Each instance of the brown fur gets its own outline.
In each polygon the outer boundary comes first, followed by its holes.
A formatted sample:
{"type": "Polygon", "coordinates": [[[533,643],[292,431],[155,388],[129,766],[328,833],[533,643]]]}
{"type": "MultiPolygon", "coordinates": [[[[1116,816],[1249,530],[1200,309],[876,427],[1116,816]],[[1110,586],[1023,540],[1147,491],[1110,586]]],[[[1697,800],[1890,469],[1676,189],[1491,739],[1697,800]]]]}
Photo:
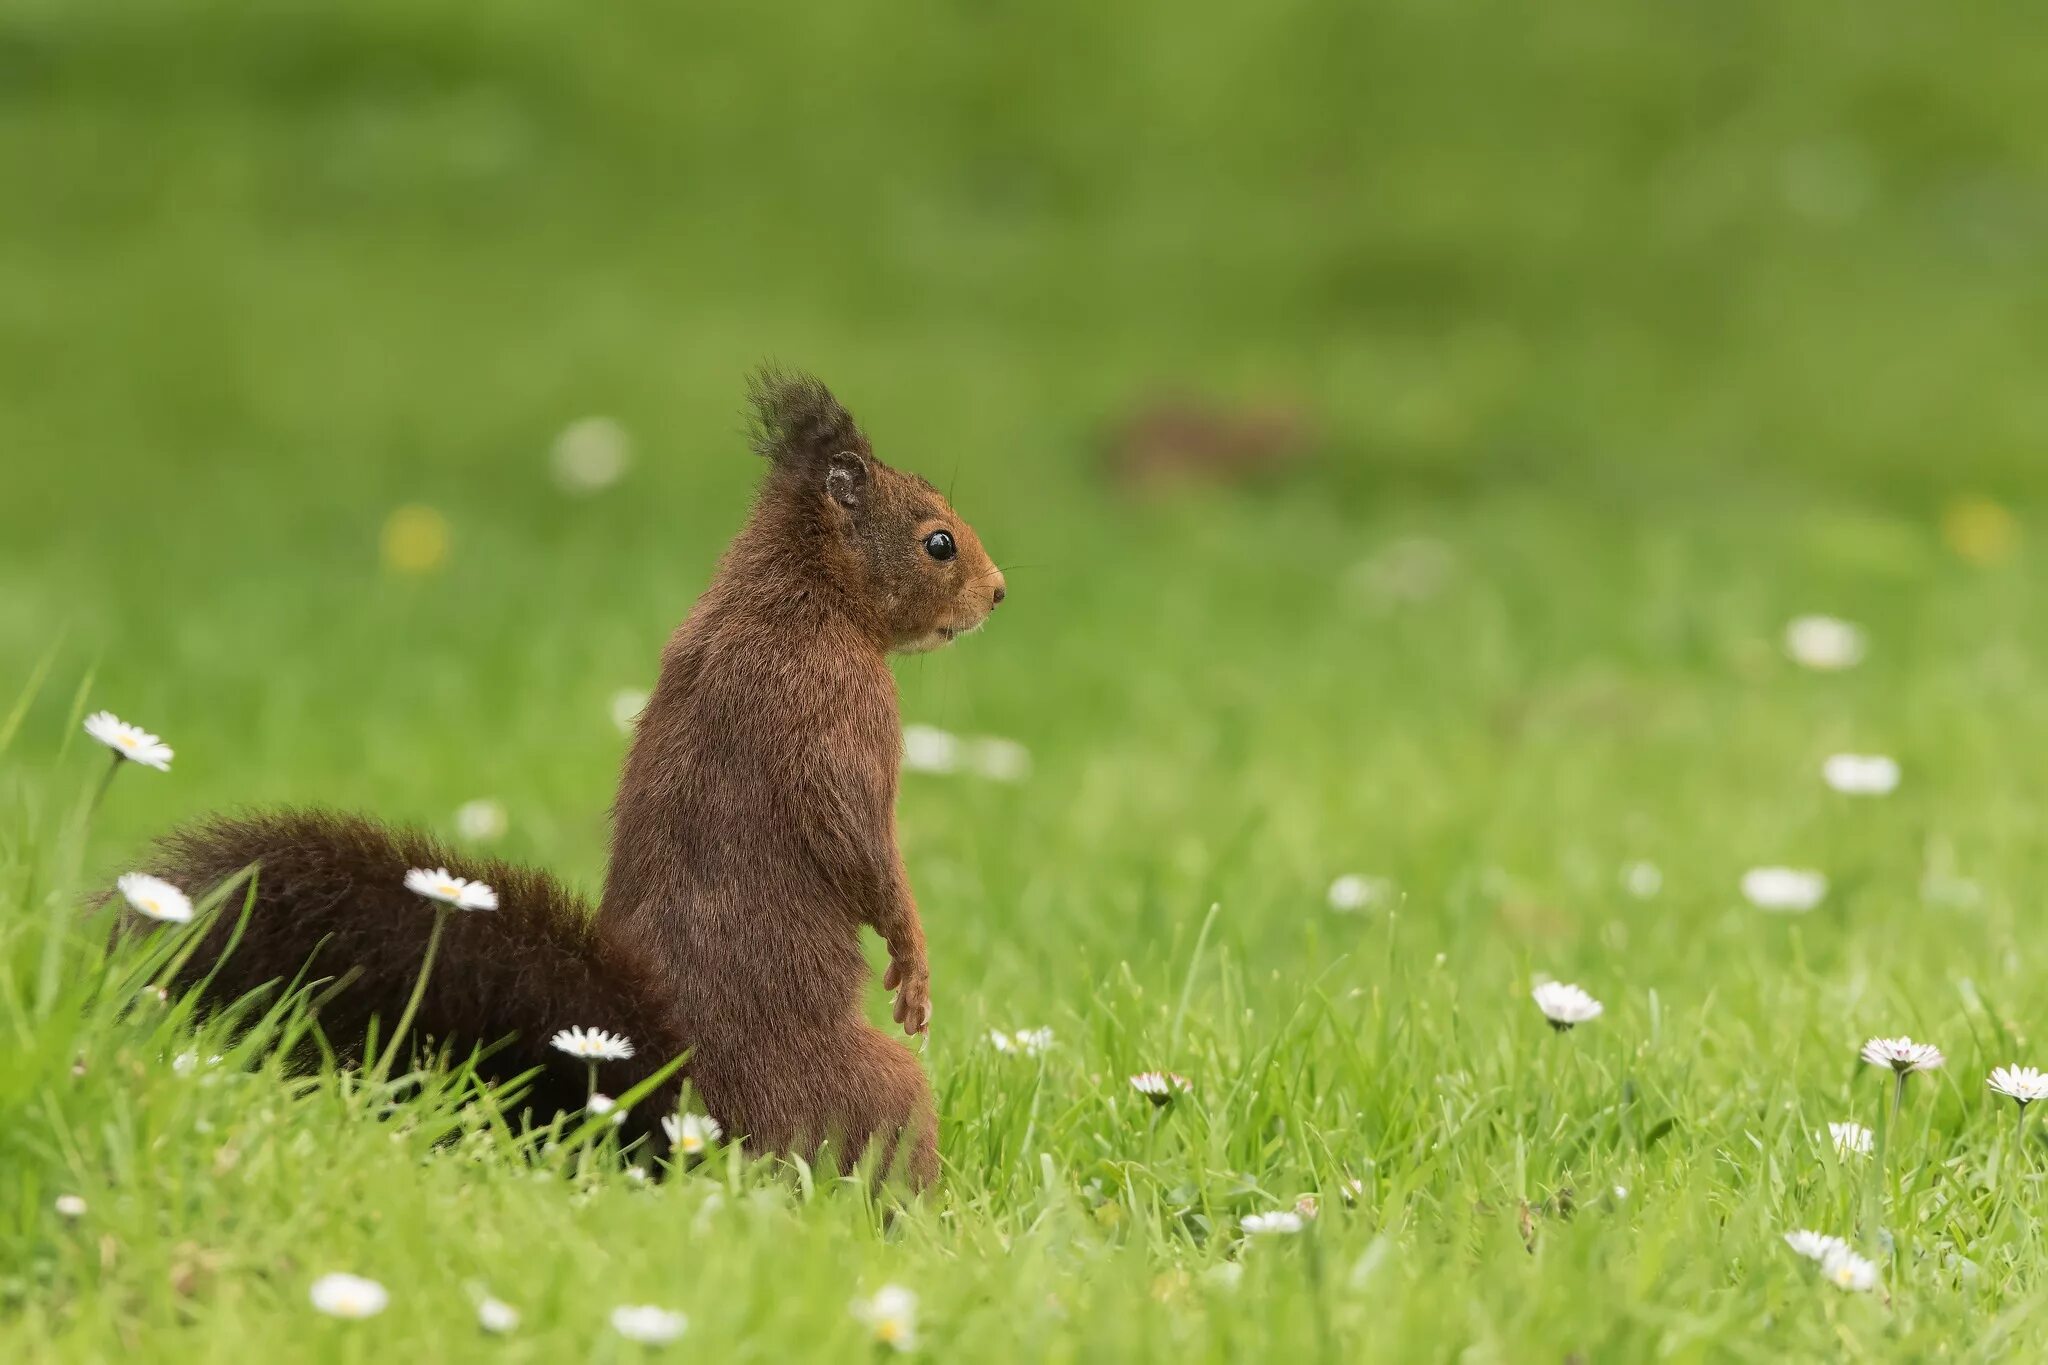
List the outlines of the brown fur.
{"type": "MultiPolygon", "coordinates": [[[[809,1153],[831,1140],[846,1168],[867,1153],[927,1186],[937,1175],[936,1120],[930,1087],[914,1054],[865,1022],[861,927],[873,927],[889,946],[896,1021],[913,1034],[929,1024],[929,973],[922,930],[895,839],[894,812],[901,734],[888,653],[936,648],[983,623],[1006,589],[975,535],[929,483],[883,465],[844,408],[816,380],[767,372],[755,379],[756,449],[771,461],[752,513],[707,590],[671,640],[618,787],[611,869],[594,926],[570,894],[542,873],[455,856],[423,839],[344,816],[288,814],[207,823],[167,839],[156,871],[195,893],[260,860],[256,913],[211,992],[217,1002],[298,971],[324,937],[316,968],[359,970],[356,982],[321,1012],[329,1036],[359,1038],[371,1015],[394,1020],[412,984],[433,912],[402,887],[405,868],[442,866],[499,888],[503,910],[453,913],[417,1028],[462,1048],[514,1035],[499,1064],[506,1074],[544,1063],[536,1110],[581,1105],[582,1067],[546,1049],[553,1030],[577,1023],[626,1032],[642,1049],[633,1062],[606,1064],[601,1082],[615,1093],[688,1048],[688,1080],[711,1114],[755,1151],[809,1153]],[[953,538],[955,556],[935,560],[925,544],[940,529],[953,538]]],[[[217,925],[191,971],[209,969],[230,930],[217,925]]]]}
{"type": "Polygon", "coordinates": [[[895,840],[894,813],[901,735],[889,651],[932,647],[981,624],[1005,590],[976,536],[928,483],[880,463],[850,417],[817,381],[768,375],[755,383],[760,449],[772,462],[750,520],[730,548],[715,579],[670,642],[621,780],[603,918],[654,950],[675,1030],[692,1041],[691,1080],[716,1116],[764,1150],[803,1150],[835,1138],[849,1160],[878,1138],[885,1164],[903,1135],[914,1181],[936,1177],[935,1115],[929,1085],[914,1055],[864,1021],[861,927],[873,927],[889,946],[897,1023],[917,1033],[929,1020],[929,974],[919,918],[895,840]],[[936,528],[950,533],[958,552],[949,563],[934,562],[922,542],[936,528]]]}
{"type": "MultiPolygon", "coordinates": [[[[500,898],[498,912],[450,910],[435,966],[414,1025],[415,1036],[459,1051],[501,1042],[478,1069],[500,1083],[538,1067],[524,1102],[542,1117],[582,1108],[588,1084],[586,1065],[549,1047],[555,1031],[575,1024],[623,1033],[637,1044],[633,1059],[599,1064],[599,1087],[618,1096],[685,1050],[657,1003],[657,973],[642,949],[590,915],[583,901],[542,871],[456,854],[418,830],[392,830],[350,815],[290,810],[245,817],[224,817],[176,832],[162,841],[151,869],[194,891],[221,885],[252,864],[259,864],[256,904],[243,924],[241,886],[230,891],[178,983],[189,988],[214,970],[208,1003],[225,1004],[299,974],[335,983],[318,991],[320,1030],[344,1061],[361,1062],[366,1029],[374,1016],[387,1038],[415,982],[436,910],[403,885],[408,869],[445,867],[493,886],[500,898]],[[220,955],[240,924],[242,937],[233,954],[220,955]]],[[[656,1136],[659,1116],[675,1111],[679,1080],[670,1080],[629,1115],[630,1134],[656,1136]]]]}

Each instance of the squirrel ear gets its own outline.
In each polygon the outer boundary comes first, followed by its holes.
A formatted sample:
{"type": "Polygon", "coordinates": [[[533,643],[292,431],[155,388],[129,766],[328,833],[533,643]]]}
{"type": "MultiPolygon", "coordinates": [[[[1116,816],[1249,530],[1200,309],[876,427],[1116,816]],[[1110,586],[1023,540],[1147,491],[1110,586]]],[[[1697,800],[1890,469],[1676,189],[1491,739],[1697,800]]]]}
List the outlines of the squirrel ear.
{"type": "Polygon", "coordinates": [[[838,505],[850,512],[857,511],[865,500],[868,480],[867,461],[855,451],[838,451],[828,457],[825,484],[826,491],[838,505]]]}
{"type": "Polygon", "coordinates": [[[818,470],[843,451],[864,457],[871,449],[852,417],[822,383],[811,376],[763,368],[750,377],[749,398],[754,411],[752,438],[755,451],[779,465],[818,470]]]}

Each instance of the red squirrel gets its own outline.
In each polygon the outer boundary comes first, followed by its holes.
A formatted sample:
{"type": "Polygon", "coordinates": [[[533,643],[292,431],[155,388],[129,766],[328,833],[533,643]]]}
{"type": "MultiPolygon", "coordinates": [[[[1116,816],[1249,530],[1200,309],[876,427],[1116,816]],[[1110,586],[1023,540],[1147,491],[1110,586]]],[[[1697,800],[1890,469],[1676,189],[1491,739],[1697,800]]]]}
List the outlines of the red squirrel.
{"type": "MultiPolygon", "coordinates": [[[[322,1032],[340,1055],[357,1059],[371,1018],[390,1028],[411,989],[435,912],[403,886],[407,868],[444,868],[498,888],[501,910],[451,913],[414,1031],[462,1053],[493,1045],[480,1068],[496,1079],[540,1069],[523,1102],[541,1117],[582,1107],[585,1071],[547,1048],[555,1030],[581,1024],[627,1034],[638,1047],[632,1060],[603,1063],[602,1085],[616,1094],[687,1051],[684,1077],[713,1117],[752,1151],[810,1155],[830,1140],[846,1170],[865,1154],[924,1188],[937,1179],[936,1114],[929,1084],[915,1055],[864,1020],[861,928],[873,927],[888,946],[895,1021],[910,1035],[927,1030],[931,1011],[924,934],[895,838],[894,811],[902,736],[889,653],[933,650],[982,625],[1007,589],[976,535],[929,482],[882,464],[846,409],[815,379],[765,371],[751,384],[756,450],[770,462],[749,519],[668,648],[619,782],[609,874],[596,916],[547,873],[464,856],[417,832],[391,830],[359,817],[291,811],[212,820],[167,836],[152,870],[197,895],[256,864],[254,906],[231,953],[241,893],[232,894],[183,972],[213,1008],[297,973],[338,979],[317,1006],[322,1032]]],[[[627,1132],[659,1140],[652,1120],[675,1107],[675,1081],[636,1113],[627,1132]]]]}

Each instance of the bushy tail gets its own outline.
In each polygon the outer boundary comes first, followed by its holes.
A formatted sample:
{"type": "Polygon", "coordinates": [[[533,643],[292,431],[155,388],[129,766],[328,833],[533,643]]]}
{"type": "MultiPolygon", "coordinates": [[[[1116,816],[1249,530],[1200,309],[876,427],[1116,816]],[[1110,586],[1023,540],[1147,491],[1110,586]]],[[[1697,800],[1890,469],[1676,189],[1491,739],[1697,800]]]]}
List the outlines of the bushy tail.
{"type": "MultiPolygon", "coordinates": [[[[523,1102],[539,1120],[585,1105],[587,1065],[550,1047],[552,1035],[569,1027],[600,1028],[632,1039],[634,1058],[598,1064],[599,1089],[616,1097],[663,1067],[687,1046],[664,1025],[652,972],[642,958],[599,932],[585,903],[545,872],[452,852],[421,831],[390,829],[359,817],[322,811],[283,811],[219,818],[180,830],[162,839],[148,869],[186,890],[195,900],[255,864],[255,901],[244,922],[242,889],[232,891],[183,969],[179,985],[193,987],[213,973],[201,1006],[213,1009],[295,978],[329,982],[317,992],[320,1032],[343,1059],[360,1062],[371,1019],[386,1038],[401,1015],[420,969],[436,909],[404,886],[408,869],[439,868],[490,884],[500,897],[498,911],[451,911],[411,1036],[466,1059],[472,1049],[491,1048],[478,1071],[497,1082],[538,1069],[523,1102]],[[222,958],[240,923],[242,936],[222,958]]],[[[657,1117],[673,1112],[680,1082],[673,1078],[636,1107],[627,1131],[648,1133],[660,1145],[657,1117]]]]}

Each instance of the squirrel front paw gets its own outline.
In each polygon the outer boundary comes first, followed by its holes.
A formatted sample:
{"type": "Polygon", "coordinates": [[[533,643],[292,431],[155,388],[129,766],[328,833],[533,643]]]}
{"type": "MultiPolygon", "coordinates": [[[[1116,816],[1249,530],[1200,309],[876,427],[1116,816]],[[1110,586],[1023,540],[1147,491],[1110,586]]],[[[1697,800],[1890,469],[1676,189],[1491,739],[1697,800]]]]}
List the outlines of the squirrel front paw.
{"type": "Polygon", "coordinates": [[[922,959],[912,960],[892,959],[883,979],[884,988],[895,992],[893,1014],[895,1021],[908,1034],[914,1035],[927,1031],[931,1014],[929,968],[922,959]]]}

